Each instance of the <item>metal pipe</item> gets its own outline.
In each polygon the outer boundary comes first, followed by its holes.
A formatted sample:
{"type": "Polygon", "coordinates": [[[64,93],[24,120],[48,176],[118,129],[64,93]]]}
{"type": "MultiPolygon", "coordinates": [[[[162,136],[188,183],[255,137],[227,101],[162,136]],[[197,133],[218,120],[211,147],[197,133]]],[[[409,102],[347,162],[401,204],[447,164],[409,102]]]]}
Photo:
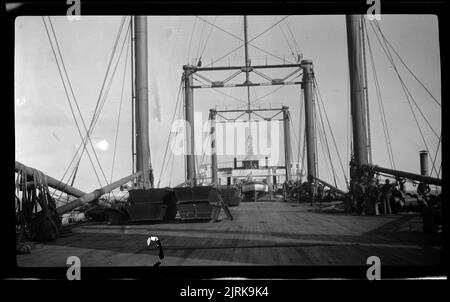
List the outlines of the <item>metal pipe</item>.
{"type": "Polygon", "coordinates": [[[23,164],[17,161],[15,161],[15,172],[19,172],[20,170],[24,169],[28,177],[33,177],[33,172],[36,171],[43,174],[47,179],[47,185],[65,193],[76,197],[80,197],[86,194],[86,193],[69,185],[62,182],[54,178],[47,175],[36,169],[26,166],[23,164]]]}
{"type": "Polygon", "coordinates": [[[306,140],[307,170],[308,192],[311,203],[315,192],[316,163],[316,159],[315,128],[314,104],[313,93],[313,69],[311,60],[302,60],[301,64],[303,71],[303,83],[305,110],[305,122],[306,140]]]}
{"type": "Polygon", "coordinates": [[[218,178],[217,171],[217,163],[216,142],[216,127],[215,123],[216,119],[216,113],[214,109],[210,109],[211,130],[211,152],[212,150],[211,157],[211,175],[212,183],[217,183],[217,176],[218,178]]]}
{"type": "Polygon", "coordinates": [[[422,151],[420,151],[420,174],[423,176],[429,176],[428,167],[428,151],[424,150],[422,151]]]}
{"type": "Polygon", "coordinates": [[[356,166],[368,165],[367,146],[366,124],[365,122],[366,116],[364,98],[364,88],[363,86],[364,80],[361,44],[361,33],[360,29],[361,19],[361,15],[346,15],[347,32],[348,54],[350,82],[350,95],[353,135],[353,149],[356,166]]]}
{"type": "Polygon", "coordinates": [[[288,108],[287,106],[283,106],[282,111],[283,109],[283,113],[284,135],[284,144],[285,158],[285,162],[286,180],[289,181],[291,180],[291,151],[290,130],[290,121],[288,108]]]}
{"type": "Polygon", "coordinates": [[[194,113],[193,90],[192,86],[193,84],[193,79],[194,67],[190,65],[183,66],[184,74],[184,80],[185,96],[184,100],[185,106],[185,116],[187,125],[186,134],[186,152],[187,150],[186,159],[186,180],[193,180],[194,185],[196,185],[195,172],[195,140],[194,131],[195,127],[194,122],[194,113]]]}
{"type": "Polygon", "coordinates": [[[76,208],[93,201],[97,199],[101,196],[112,191],[113,190],[125,184],[134,179],[142,176],[142,171],[137,172],[131,175],[116,181],[106,186],[84,195],[78,198],[67,204],[57,208],[58,216],[71,211],[76,208]]]}
{"type": "Polygon", "coordinates": [[[150,180],[151,165],[149,141],[148,126],[149,128],[148,111],[148,59],[147,30],[147,16],[135,16],[135,68],[136,74],[135,78],[136,82],[136,97],[137,97],[135,110],[136,128],[136,171],[142,171],[142,175],[138,180],[138,188],[145,189],[152,187],[150,180]]]}
{"type": "Polygon", "coordinates": [[[401,171],[389,169],[373,165],[366,165],[369,167],[373,170],[377,172],[389,174],[389,175],[393,175],[399,177],[413,180],[433,185],[436,185],[441,186],[442,180],[440,179],[428,176],[421,175],[408,172],[401,171]]]}

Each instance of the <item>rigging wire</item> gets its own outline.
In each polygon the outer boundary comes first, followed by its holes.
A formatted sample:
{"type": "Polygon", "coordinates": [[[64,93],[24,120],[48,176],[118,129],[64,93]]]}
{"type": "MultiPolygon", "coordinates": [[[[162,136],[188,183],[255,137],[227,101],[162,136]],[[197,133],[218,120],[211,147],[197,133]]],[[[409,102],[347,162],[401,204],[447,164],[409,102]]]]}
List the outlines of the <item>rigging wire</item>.
{"type": "MultiPolygon", "coordinates": [[[[316,125],[317,141],[317,145],[319,145],[321,146],[321,150],[324,157],[324,159],[323,161],[325,165],[325,169],[328,173],[328,177],[329,175],[330,179],[333,179],[335,185],[337,188],[336,180],[333,173],[329,170],[331,170],[329,164],[330,163],[328,157],[327,158],[327,153],[325,149],[324,139],[323,136],[324,136],[321,130],[322,130],[319,126],[317,122],[316,125]]],[[[317,151],[317,162],[323,162],[318,160],[319,156],[317,151]]],[[[317,170],[318,171],[319,171],[318,167],[317,170]]]]}
{"type": "MultiPolygon", "coordinates": [[[[232,91],[235,91],[230,88],[232,87],[228,87],[226,88],[225,88],[227,93],[231,95],[230,89],[232,91]]],[[[242,36],[244,32],[243,25],[242,26],[242,30],[240,31],[239,38],[241,39],[242,36]]],[[[231,70],[227,78],[227,79],[231,77],[234,73],[235,72],[231,70]]],[[[232,59],[234,60],[236,58],[237,54],[238,53],[234,53],[232,59]]],[[[225,95],[224,98],[223,103],[225,103],[226,97],[225,95]]],[[[229,60],[231,59],[229,58],[228,58],[229,60]]],[[[243,99],[242,101],[244,102],[243,99]]],[[[243,24],[243,21],[242,22],[243,24]]],[[[230,63],[229,64],[230,66],[230,63]]]]}
{"type": "MultiPolygon", "coordinates": [[[[107,69],[98,100],[96,106],[89,128],[88,133],[85,135],[84,140],[79,146],[77,152],[83,146],[80,156],[76,165],[77,166],[79,165],[83,154],[84,150],[88,150],[86,148],[87,140],[88,136],[92,134],[97,123],[100,115],[105,104],[115,75],[122,55],[127,38],[131,28],[131,18],[130,20],[130,24],[125,35],[122,46],[113,70],[112,74],[106,87],[105,94],[101,95],[103,91],[106,80],[109,73],[110,68],[110,64],[109,65],[107,69]],[[98,105],[101,101],[100,106],[98,105]]],[[[115,51],[117,44],[120,39],[121,34],[123,26],[120,26],[118,34],[113,49],[111,56],[110,62],[111,63],[114,56],[115,51]]],[[[112,194],[114,198],[116,197],[112,191],[112,194]]],[[[105,177],[106,182],[108,182],[105,177]]],[[[121,20],[124,21],[124,18],[121,20]]]]}
{"type": "Polygon", "coordinates": [[[89,133],[92,134],[97,123],[99,119],[101,113],[103,109],[110,91],[117,69],[118,66],[124,49],[129,31],[127,31],[126,35],[123,42],[118,58],[116,62],[104,94],[101,98],[101,102],[96,112],[94,112],[94,115],[91,121],[91,124],[89,133]]]}
{"type": "MultiPolygon", "coordinates": [[[[195,16],[199,19],[218,29],[223,32],[224,32],[233,37],[243,42],[244,42],[241,38],[234,34],[226,30],[219,26],[218,26],[203,18],[198,16],[195,16]]],[[[269,27],[248,41],[248,43],[249,43],[255,40],[259,37],[266,33],[283,21],[290,16],[285,16],[279,20],[274,24],[269,27]]]]}
{"type": "Polygon", "coordinates": [[[279,26],[280,30],[281,31],[285,41],[288,46],[289,50],[290,48],[291,53],[294,58],[294,60],[298,60],[297,59],[292,48],[290,44],[282,27],[283,26],[279,26]]]}
{"type": "Polygon", "coordinates": [[[253,41],[259,37],[266,33],[279,24],[289,17],[289,15],[288,15],[284,17],[279,20],[274,24],[262,32],[251,39],[250,39],[249,43],[253,41]]]}
{"type": "MultiPolygon", "coordinates": [[[[80,163],[84,150],[86,150],[87,139],[93,132],[105,104],[112,85],[113,80],[117,70],[127,39],[129,33],[131,28],[131,18],[130,23],[126,32],[118,58],[115,64],[113,69],[112,74],[106,87],[105,94],[101,95],[111,66],[108,66],[107,70],[97,103],[95,109],[88,131],[84,138],[84,141],[80,144],[79,148],[83,147],[81,154],[78,160],[77,167],[80,163]],[[100,106],[98,105],[100,101],[100,106]]],[[[122,26],[121,26],[118,33],[116,40],[115,46],[113,47],[113,51],[111,55],[111,63],[113,58],[117,44],[120,39],[121,34],[123,26],[122,26]]],[[[108,181],[105,176],[105,180],[108,184],[108,181]]],[[[121,24],[122,25],[124,21],[124,17],[121,24]]],[[[114,193],[111,194],[115,197],[114,193]]]]}
{"type": "MultiPolygon", "coordinates": [[[[344,178],[346,184],[348,184],[348,178],[347,178],[340,154],[335,137],[332,130],[331,124],[328,117],[320,91],[316,78],[314,76],[313,80],[314,82],[314,86],[316,89],[316,93],[318,100],[319,112],[320,114],[320,105],[323,105],[322,106],[327,123],[332,139],[336,152],[340,166],[341,167],[344,178]]],[[[324,129],[324,133],[326,133],[325,128],[324,129]]]]}
{"type": "MultiPolygon", "coordinates": [[[[183,107],[184,106],[180,105],[184,103],[184,94],[181,93],[182,89],[182,82],[180,83],[181,87],[178,96],[176,106],[174,110],[174,114],[172,118],[173,122],[175,119],[175,114],[177,120],[182,120],[183,116],[183,107]],[[181,102],[178,101],[181,99],[181,102]]],[[[163,159],[163,162],[158,182],[158,189],[162,178],[164,171],[165,173],[164,167],[166,164],[165,159],[163,159]]],[[[172,152],[168,160],[167,161],[167,165],[172,159],[172,165],[173,167],[174,157],[174,153],[172,152]]],[[[178,127],[175,136],[178,136],[181,130],[179,129],[182,127],[178,127]]],[[[170,187],[172,176],[172,171],[171,174],[169,178],[169,185],[170,187]]],[[[168,145],[170,142],[170,137],[171,133],[170,131],[168,141],[168,145]]],[[[167,155],[165,153],[164,158],[167,155]]],[[[167,151],[167,146],[166,148],[166,153],[167,151]]]]}
{"type": "MultiPolygon", "coordinates": [[[[288,31],[289,31],[294,42],[294,46],[296,51],[297,57],[300,53],[301,56],[300,47],[299,48],[298,44],[292,31],[289,25],[289,23],[287,20],[284,22],[288,29],[288,31]]],[[[298,61],[298,58],[297,59],[298,61]]]]}
{"type": "MultiPolygon", "coordinates": [[[[298,151],[298,153],[297,162],[300,163],[301,157],[301,136],[303,120],[303,109],[304,103],[303,92],[301,88],[300,89],[300,97],[299,116],[299,129],[298,127],[299,132],[298,151]]],[[[303,170],[303,166],[301,169],[303,170]]]]}
{"type": "MultiPolygon", "coordinates": [[[[300,160],[300,138],[297,134],[295,130],[295,127],[292,120],[291,115],[289,112],[289,119],[291,124],[293,136],[294,138],[294,144],[296,141],[298,148],[297,156],[300,160]]],[[[291,149],[291,157],[293,160],[294,156],[294,152],[292,147],[291,149]]],[[[299,160],[298,159],[297,164],[299,164],[299,160]]],[[[297,173],[297,166],[296,168],[296,175],[297,173]]]]}
{"type": "MultiPolygon", "coordinates": [[[[388,58],[392,65],[399,78],[406,93],[408,94],[415,105],[417,109],[427,124],[438,139],[439,139],[439,136],[430,123],[418,105],[411,93],[406,84],[401,77],[398,70],[396,66],[393,58],[391,54],[386,40],[382,32],[380,30],[380,35],[382,36],[385,47],[383,47],[383,49],[388,57],[388,58]]],[[[376,35],[381,45],[381,41],[379,38],[377,33],[376,35]]],[[[372,24],[371,23],[373,31],[376,33],[374,28],[372,24]]]]}
{"type": "MultiPolygon", "coordinates": [[[[250,43],[273,28],[289,16],[286,16],[278,21],[274,24],[247,42],[247,45],[249,45],[256,49],[280,60],[285,61],[285,58],[282,58],[259,47],[252,44],[250,43]]],[[[197,16],[199,19],[209,24],[222,31],[239,40],[243,42],[242,38],[208,21],[203,18],[197,16]]],[[[215,60],[209,64],[204,67],[207,67],[212,66],[213,64],[218,62],[243,47],[244,47],[245,43],[233,49],[224,55],[215,60]]],[[[292,64],[294,63],[290,61],[289,61],[288,62],[292,64]]]]}
{"type": "MultiPolygon", "coordinates": [[[[172,136],[172,131],[170,131],[168,137],[165,150],[164,153],[161,169],[158,181],[158,189],[160,184],[161,180],[162,174],[164,170],[167,153],[170,142],[171,134],[172,136]]],[[[180,80],[180,85],[179,87],[177,99],[173,113],[172,119],[171,121],[171,125],[173,125],[175,118],[176,113],[177,113],[180,102],[180,96],[182,89],[183,80],[180,80]]]]}
{"type": "Polygon", "coordinates": [[[120,122],[121,112],[122,107],[124,90],[127,67],[128,60],[126,59],[128,56],[129,48],[130,44],[127,43],[127,47],[125,55],[125,59],[123,75],[122,80],[121,95],[120,99],[118,115],[116,128],[114,144],[113,153],[113,157],[111,170],[110,179],[110,184],[112,181],[115,163],[117,145],[119,129],[120,122]]]}
{"type": "Polygon", "coordinates": [[[203,36],[206,25],[206,23],[204,23],[203,22],[201,31],[200,36],[200,38],[197,45],[197,50],[195,59],[198,60],[199,60],[199,58],[200,48],[202,43],[201,43],[203,39],[203,36]]]}
{"type": "MultiPolygon", "coordinates": [[[[70,109],[76,125],[78,131],[81,135],[81,132],[80,127],[76,118],[75,114],[70,98],[64,79],[61,69],[55,49],[53,45],[47,25],[43,16],[42,17],[42,18],[45,28],[55,59],[61,80],[62,80],[63,85],[69,105],[70,109]]],[[[97,173],[95,169],[95,167],[90,156],[89,157],[95,173],[100,184],[100,180],[97,173]]],[[[61,183],[63,179],[61,179],[60,183],[61,183]]],[[[53,194],[57,191],[55,190],[53,194]]]]}
{"type": "Polygon", "coordinates": [[[374,79],[377,98],[381,121],[387,149],[389,161],[392,169],[395,169],[395,164],[393,152],[390,137],[388,125],[387,123],[383,100],[377,74],[373,53],[369,37],[367,30],[367,27],[365,27],[368,46],[370,58],[372,73],[374,79]]]}
{"type": "MultiPolygon", "coordinates": [[[[324,146],[326,149],[327,153],[323,152],[325,157],[328,152],[328,157],[329,161],[332,171],[334,183],[337,188],[336,178],[335,176],[336,174],[334,166],[332,160],[328,142],[323,121],[320,105],[319,101],[317,106],[320,120],[320,124],[322,128],[318,127],[322,132],[323,137],[324,141],[322,141],[322,145],[324,142],[324,146]]],[[[318,97],[316,82],[314,78],[313,80],[314,88],[314,92],[316,96],[316,99],[319,100],[319,95],[318,97]]]]}
{"type": "Polygon", "coordinates": [[[399,59],[400,61],[410,73],[421,85],[432,98],[435,102],[435,103],[441,107],[442,106],[439,102],[432,94],[428,88],[424,85],[422,81],[420,81],[416,75],[414,73],[404,61],[398,53],[384,35],[381,30],[381,28],[378,21],[376,20],[375,19],[375,23],[378,28],[379,31],[382,35],[384,39],[389,46],[394,52],[399,59]]]}
{"type": "Polygon", "coordinates": [[[188,64],[190,64],[189,59],[190,61],[190,57],[191,45],[194,33],[197,20],[197,18],[194,19],[194,24],[192,30],[190,39],[189,43],[188,54],[188,64]]]}
{"type": "MultiPolygon", "coordinates": [[[[434,158],[432,162],[432,166],[436,166],[435,165],[437,159],[438,153],[440,147],[442,135],[441,133],[441,136],[439,140],[438,145],[436,149],[436,152],[434,158]]],[[[438,171],[434,171],[436,172],[436,177],[440,178],[439,177],[439,175],[438,171]]]]}
{"type": "MultiPolygon", "coordinates": [[[[96,107],[97,109],[98,103],[100,99],[109,70],[111,64],[113,59],[117,44],[119,40],[120,34],[122,30],[123,24],[121,23],[113,48],[105,76],[104,81],[102,85],[96,107]]],[[[66,169],[60,181],[60,183],[62,182],[70,167],[75,160],[79,151],[83,145],[83,151],[85,150],[86,144],[86,138],[88,137],[85,137],[82,142],[79,146],[72,160],[66,169]]],[[[78,161],[77,166],[78,166],[81,160],[82,152],[78,161]]],[[[69,178],[70,179],[74,173],[75,169],[75,167],[69,178]]],[[[56,193],[56,188],[54,192],[53,192],[52,196],[56,193]]],[[[122,18],[122,22],[125,20],[123,19],[122,18]]]]}
{"type": "MultiPolygon", "coordinates": [[[[301,162],[302,166],[302,174],[304,173],[305,169],[304,170],[305,165],[306,151],[306,139],[303,139],[302,156],[302,164],[301,162]]],[[[303,127],[304,133],[303,137],[306,137],[306,127],[307,126],[303,127]]]]}
{"type": "MultiPolygon", "coordinates": [[[[77,104],[77,108],[81,118],[83,125],[84,129],[86,132],[86,136],[85,136],[89,142],[90,145],[94,152],[94,155],[96,159],[101,171],[106,183],[108,183],[106,176],[96,153],[90,137],[90,134],[91,126],[90,124],[89,131],[87,128],[80,110],[77,104]]],[[[123,16],[121,24],[121,29],[122,29],[125,19],[123,16]]],[[[81,154],[82,155],[86,145],[86,141],[84,144],[84,147],[81,154]]],[[[124,40],[125,41],[126,39],[126,35],[124,40]]],[[[52,29],[53,31],[53,27],[52,25],[52,29]]],[[[82,138],[83,140],[83,136],[81,136],[82,138]]]]}
{"type": "MultiPolygon", "coordinates": [[[[385,48],[382,44],[381,40],[375,30],[374,26],[371,24],[372,29],[376,36],[379,42],[395,71],[399,79],[401,84],[410,108],[413,114],[414,119],[418,128],[422,139],[426,149],[429,153],[429,149],[424,136],[421,128],[415,113],[411,104],[410,99],[411,98],[419,111],[422,115],[422,116],[430,127],[434,134],[437,136],[437,134],[431,126],[426,118],[421,111],[405,84],[399,73],[393,60],[392,56],[389,51],[389,49],[385,49],[385,48]]],[[[436,171],[435,167],[433,166],[432,165],[432,170],[436,171]]]]}
{"type": "Polygon", "coordinates": [[[351,107],[350,92],[350,84],[349,69],[348,64],[346,70],[347,72],[346,76],[347,82],[347,86],[346,84],[347,92],[347,99],[346,97],[347,105],[346,118],[347,122],[346,137],[347,138],[346,143],[346,158],[348,163],[350,163],[351,159],[351,132],[352,134],[351,127],[351,120],[350,116],[351,114],[351,110],[350,105],[351,107]]]}
{"type": "MultiPolygon", "coordinates": [[[[199,60],[202,58],[207,46],[211,36],[212,30],[213,32],[214,27],[211,27],[210,31],[205,42],[202,52],[200,53],[199,60]]],[[[218,17],[216,16],[214,20],[214,23],[212,24],[216,24],[216,22],[218,17]]]]}

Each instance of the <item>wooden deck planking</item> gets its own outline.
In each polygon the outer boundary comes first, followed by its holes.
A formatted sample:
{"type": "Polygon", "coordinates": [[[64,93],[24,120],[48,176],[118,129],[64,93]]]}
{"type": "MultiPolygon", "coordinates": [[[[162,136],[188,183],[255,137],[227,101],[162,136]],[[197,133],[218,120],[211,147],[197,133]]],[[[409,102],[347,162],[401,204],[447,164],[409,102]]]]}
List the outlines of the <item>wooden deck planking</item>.
{"type": "Polygon", "coordinates": [[[66,257],[74,255],[79,256],[84,266],[140,266],[153,265],[158,260],[156,247],[147,248],[146,239],[151,235],[158,236],[163,244],[165,258],[161,261],[163,265],[366,265],[365,261],[369,256],[376,255],[381,258],[384,265],[432,265],[440,263],[440,245],[436,238],[421,233],[421,218],[413,215],[373,216],[361,216],[342,214],[331,214],[312,212],[313,208],[308,205],[279,202],[259,202],[257,203],[243,203],[238,207],[232,207],[233,221],[224,218],[219,222],[182,222],[140,224],[121,226],[108,226],[100,224],[81,224],[72,228],[72,233],[63,236],[52,242],[37,244],[29,255],[18,255],[17,260],[19,266],[66,266],[66,257]]]}

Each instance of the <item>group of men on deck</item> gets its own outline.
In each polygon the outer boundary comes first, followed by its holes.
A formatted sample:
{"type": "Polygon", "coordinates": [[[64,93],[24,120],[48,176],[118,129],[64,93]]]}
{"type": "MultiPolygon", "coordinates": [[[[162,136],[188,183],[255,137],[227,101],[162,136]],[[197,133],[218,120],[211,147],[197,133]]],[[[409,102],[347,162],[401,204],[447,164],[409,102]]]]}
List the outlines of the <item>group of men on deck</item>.
{"type": "Polygon", "coordinates": [[[361,180],[357,182],[353,182],[351,190],[353,194],[353,205],[354,209],[357,213],[369,215],[392,214],[398,212],[405,205],[404,190],[404,181],[401,180],[391,183],[389,179],[386,179],[384,184],[381,185],[378,178],[370,178],[363,176],[361,180]]]}

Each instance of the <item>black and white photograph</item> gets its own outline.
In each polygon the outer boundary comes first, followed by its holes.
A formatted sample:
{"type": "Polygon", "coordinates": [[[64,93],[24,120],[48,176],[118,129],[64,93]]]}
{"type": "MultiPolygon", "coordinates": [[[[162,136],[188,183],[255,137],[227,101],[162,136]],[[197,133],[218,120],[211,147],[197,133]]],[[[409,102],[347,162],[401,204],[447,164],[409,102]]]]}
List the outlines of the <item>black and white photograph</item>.
{"type": "Polygon", "coordinates": [[[430,14],[391,14],[237,15],[76,15],[76,6],[69,15],[19,16],[14,21],[14,109],[16,262],[18,268],[66,267],[68,279],[76,279],[84,267],[236,267],[261,266],[292,267],[365,267],[361,279],[379,279],[383,267],[439,267],[442,263],[443,228],[442,191],[442,123],[441,60],[438,16],[430,14]]]}

